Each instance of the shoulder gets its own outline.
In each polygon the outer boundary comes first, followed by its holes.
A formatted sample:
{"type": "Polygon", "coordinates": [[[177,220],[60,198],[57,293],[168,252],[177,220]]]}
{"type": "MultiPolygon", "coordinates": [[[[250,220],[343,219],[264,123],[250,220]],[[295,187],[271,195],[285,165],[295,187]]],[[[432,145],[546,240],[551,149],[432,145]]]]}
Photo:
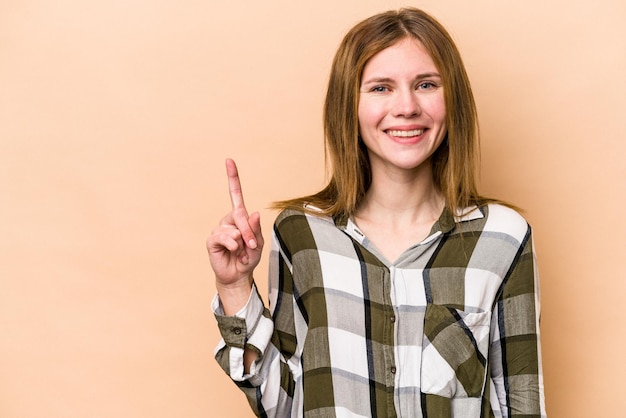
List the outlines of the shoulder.
{"type": "Polygon", "coordinates": [[[274,223],[277,228],[284,224],[288,224],[293,222],[297,223],[314,224],[327,224],[335,226],[332,218],[323,214],[320,210],[310,205],[306,205],[301,208],[290,208],[281,210],[277,216],[274,223]]]}
{"type": "Polygon", "coordinates": [[[308,241],[310,243],[306,247],[313,246],[314,236],[328,236],[328,234],[338,230],[332,218],[328,216],[316,212],[315,208],[308,206],[301,209],[283,209],[277,216],[274,223],[274,233],[283,244],[296,243],[303,244],[308,241]]]}
{"type": "Polygon", "coordinates": [[[485,219],[483,230],[485,232],[503,234],[510,236],[521,242],[525,239],[530,232],[530,226],[525,218],[517,211],[505,205],[492,203],[481,208],[485,219]]]}
{"type": "Polygon", "coordinates": [[[456,232],[461,233],[479,234],[484,237],[489,236],[508,240],[512,239],[520,243],[525,240],[530,232],[530,226],[523,216],[513,209],[505,205],[497,203],[490,203],[480,207],[473,207],[458,211],[455,221],[457,226],[456,232]]]}

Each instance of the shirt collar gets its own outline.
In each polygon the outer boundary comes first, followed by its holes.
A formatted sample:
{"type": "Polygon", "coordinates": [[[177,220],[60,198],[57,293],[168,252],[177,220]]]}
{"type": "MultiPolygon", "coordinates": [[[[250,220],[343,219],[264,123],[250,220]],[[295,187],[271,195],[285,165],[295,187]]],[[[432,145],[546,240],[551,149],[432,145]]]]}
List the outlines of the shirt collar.
{"type": "Polygon", "coordinates": [[[475,205],[465,208],[456,210],[454,217],[449,209],[444,209],[439,219],[433,226],[433,232],[439,230],[443,233],[449,232],[454,228],[456,224],[484,218],[484,211],[479,207],[475,205]]]}
{"type": "MultiPolygon", "coordinates": [[[[456,224],[484,218],[484,213],[483,209],[475,205],[462,209],[457,209],[454,217],[449,209],[444,209],[438,220],[436,221],[431,230],[431,235],[439,231],[445,234],[453,230],[456,224]]],[[[349,224],[349,219],[346,217],[336,217],[333,221],[339,229],[345,230],[350,224],[356,226],[352,220],[349,224]]]]}

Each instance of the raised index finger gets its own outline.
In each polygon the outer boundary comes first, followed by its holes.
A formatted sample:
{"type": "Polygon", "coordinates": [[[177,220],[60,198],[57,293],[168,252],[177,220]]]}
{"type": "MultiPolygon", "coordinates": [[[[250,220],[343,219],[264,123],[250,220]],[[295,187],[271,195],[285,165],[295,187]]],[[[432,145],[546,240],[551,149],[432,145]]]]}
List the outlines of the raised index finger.
{"type": "Polygon", "coordinates": [[[228,178],[229,192],[233,209],[245,209],[241,185],[236,164],[232,159],[226,159],[226,169],[228,178]]]}
{"type": "Polygon", "coordinates": [[[231,159],[226,159],[226,167],[229,186],[229,190],[232,206],[231,218],[235,225],[240,231],[245,242],[249,248],[253,249],[257,248],[257,240],[254,231],[249,222],[249,217],[244,204],[242,191],[237,168],[235,162],[231,159]]]}

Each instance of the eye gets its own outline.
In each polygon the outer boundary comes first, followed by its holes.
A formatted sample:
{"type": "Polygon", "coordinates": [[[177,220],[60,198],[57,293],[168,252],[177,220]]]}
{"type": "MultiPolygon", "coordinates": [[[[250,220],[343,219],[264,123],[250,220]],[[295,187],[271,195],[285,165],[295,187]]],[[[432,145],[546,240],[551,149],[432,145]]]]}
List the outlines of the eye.
{"type": "Polygon", "coordinates": [[[425,81],[418,84],[417,87],[418,90],[432,90],[437,88],[438,86],[439,88],[439,84],[436,83],[431,81],[425,81]]]}
{"type": "Polygon", "coordinates": [[[380,86],[375,86],[370,89],[371,92],[374,92],[381,93],[389,91],[389,90],[386,86],[382,86],[378,85],[380,86]]]}

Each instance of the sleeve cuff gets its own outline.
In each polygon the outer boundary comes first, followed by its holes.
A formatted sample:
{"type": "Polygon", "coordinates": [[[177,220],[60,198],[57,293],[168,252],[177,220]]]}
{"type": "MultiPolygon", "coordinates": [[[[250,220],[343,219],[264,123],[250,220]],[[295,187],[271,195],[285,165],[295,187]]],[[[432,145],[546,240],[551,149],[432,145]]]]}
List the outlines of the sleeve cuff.
{"type": "Polygon", "coordinates": [[[250,296],[245,306],[234,315],[230,316],[225,316],[218,294],[215,295],[211,304],[212,309],[217,321],[219,330],[226,345],[239,348],[244,349],[247,342],[256,329],[262,317],[264,309],[263,303],[257,291],[255,283],[253,285],[250,296]]]}

